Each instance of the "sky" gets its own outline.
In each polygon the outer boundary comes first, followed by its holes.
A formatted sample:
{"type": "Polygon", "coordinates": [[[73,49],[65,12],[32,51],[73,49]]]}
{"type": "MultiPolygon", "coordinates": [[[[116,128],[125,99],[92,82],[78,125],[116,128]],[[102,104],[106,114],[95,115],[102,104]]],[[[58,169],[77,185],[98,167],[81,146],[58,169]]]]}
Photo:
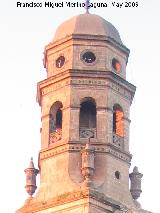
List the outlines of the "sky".
{"type": "MultiPolygon", "coordinates": [[[[0,0],[0,63],[1,67],[0,88],[0,145],[1,143],[0,166],[1,170],[0,181],[1,196],[0,209],[0,213],[14,213],[16,209],[20,208],[27,198],[27,194],[24,189],[25,181],[24,169],[28,167],[31,155],[33,156],[36,168],[37,166],[37,158],[40,147],[40,141],[41,113],[40,108],[36,100],[36,92],[37,82],[46,78],[46,71],[43,67],[43,54],[44,48],[53,38],[57,26],[65,20],[73,16],[84,12],[84,9],[79,7],[73,8],[69,8],[65,6],[62,8],[17,8],[17,0],[0,0]]],[[[127,7],[118,8],[111,6],[112,0],[98,0],[96,1],[109,3],[107,8],[92,8],[89,12],[100,15],[115,26],[119,31],[122,41],[131,51],[127,68],[127,80],[136,86],[137,90],[131,108],[130,145],[130,151],[133,155],[131,171],[135,165],[138,166],[140,172],[143,173],[142,188],[143,191],[139,200],[144,209],[150,210],[154,213],[160,213],[159,199],[160,181],[159,182],[160,172],[159,166],[160,158],[160,141],[159,137],[160,119],[160,85],[159,81],[160,77],[159,59],[160,39],[160,0],[136,0],[131,2],[138,2],[138,7],[127,7]]],[[[115,0],[116,3],[120,2],[125,4],[126,0],[115,0]]],[[[43,4],[46,0],[33,0],[43,4]]],[[[32,2],[28,0],[22,2],[32,2]]],[[[61,2],[59,0],[51,2],[61,2]]]]}

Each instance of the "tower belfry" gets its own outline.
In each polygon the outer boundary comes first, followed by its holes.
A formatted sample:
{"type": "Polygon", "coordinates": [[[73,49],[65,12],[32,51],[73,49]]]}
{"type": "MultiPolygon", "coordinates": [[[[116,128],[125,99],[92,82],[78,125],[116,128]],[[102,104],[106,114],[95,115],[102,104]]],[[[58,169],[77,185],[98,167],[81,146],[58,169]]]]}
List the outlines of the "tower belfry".
{"type": "MultiPolygon", "coordinates": [[[[129,144],[130,108],[135,92],[136,87],[126,80],[126,67],[129,54],[129,50],[122,42],[119,34],[115,27],[100,16],[88,13],[84,13],[74,17],[60,25],[57,30],[51,43],[45,47],[44,58],[44,63],[47,73],[47,78],[37,84],[37,99],[41,108],[42,115],[41,116],[42,125],[41,136],[41,149],[39,153],[39,163],[40,185],[38,190],[35,196],[28,199],[23,207],[16,212],[19,213],[29,213],[33,212],[42,213],[120,213],[124,212],[133,213],[140,212],[147,213],[147,211],[142,211],[140,205],[137,200],[141,192],[141,175],[136,167],[133,172],[129,175],[129,169],[131,160],[129,144]],[[129,176],[131,179],[131,192],[129,188],[129,176]]],[[[38,172],[35,168],[29,168],[25,171],[32,171],[29,175],[29,181],[26,187],[35,188],[35,178],[38,172]]]]}

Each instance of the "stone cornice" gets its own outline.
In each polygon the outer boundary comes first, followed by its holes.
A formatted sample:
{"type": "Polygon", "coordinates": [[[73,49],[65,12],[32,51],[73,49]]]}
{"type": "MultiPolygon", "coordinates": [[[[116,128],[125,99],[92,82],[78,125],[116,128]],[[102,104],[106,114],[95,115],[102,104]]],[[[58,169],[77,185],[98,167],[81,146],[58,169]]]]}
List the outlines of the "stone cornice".
{"type": "Polygon", "coordinates": [[[83,188],[78,191],[69,192],[58,196],[52,199],[45,201],[37,201],[36,198],[28,199],[25,203],[23,207],[16,211],[16,213],[32,213],[48,209],[53,208],[53,207],[63,205],[67,203],[74,202],[81,199],[88,199],[88,203],[91,198],[95,200],[101,204],[101,203],[106,206],[106,209],[110,209],[111,210],[115,209],[119,209],[121,208],[121,204],[118,202],[104,195],[104,194],[97,191],[93,189],[85,188],[83,190],[83,188]]]}
{"type": "Polygon", "coordinates": [[[109,148],[108,150],[109,151],[107,152],[118,159],[122,160],[123,161],[124,161],[130,165],[130,162],[132,158],[132,155],[129,153],[121,149],[120,149],[112,144],[110,143],[108,144],[107,144],[109,148]]]}
{"type": "Polygon", "coordinates": [[[73,34],[71,35],[66,37],[55,42],[49,43],[45,48],[45,54],[47,54],[47,51],[51,49],[57,47],[55,46],[63,45],[64,43],[73,41],[73,42],[77,40],[81,40],[81,41],[83,40],[88,42],[90,39],[93,43],[93,41],[105,42],[108,43],[116,48],[120,50],[124,53],[125,53],[128,58],[130,51],[126,46],[121,43],[121,44],[114,39],[108,36],[98,35],[94,35],[78,34],[73,34]]]}
{"type": "Polygon", "coordinates": [[[85,70],[76,70],[71,69],[63,71],[63,72],[51,77],[46,79],[42,81],[37,84],[37,100],[41,105],[41,96],[58,89],[69,85],[77,86],[80,85],[84,85],[101,87],[106,87],[106,86],[116,91],[117,92],[122,93],[123,96],[128,99],[129,99],[131,103],[135,93],[136,87],[121,77],[110,71],[105,71],[85,70]]]}
{"type": "MultiPolygon", "coordinates": [[[[52,146],[47,149],[44,149],[40,151],[40,156],[39,154],[40,160],[46,159],[66,152],[81,152],[82,148],[83,150],[86,143],[86,140],[82,140],[84,141],[71,142],[67,143],[60,142],[56,143],[52,146]]],[[[127,164],[131,164],[130,163],[132,156],[131,154],[125,151],[120,149],[112,144],[108,143],[104,144],[105,143],[95,142],[97,141],[93,142],[91,140],[91,144],[95,151],[95,153],[109,154],[127,163],[127,164]]]]}
{"type": "MultiPolygon", "coordinates": [[[[49,148],[41,150],[39,154],[39,160],[41,160],[49,158],[56,155],[61,154],[68,151],[69,149],[69,145],[67,144],[63,144],[63,145],[55,147],[54,146],[50,146],[49,148]]],[[[58,141],[57,143],[59,143],[58,141]]]]}

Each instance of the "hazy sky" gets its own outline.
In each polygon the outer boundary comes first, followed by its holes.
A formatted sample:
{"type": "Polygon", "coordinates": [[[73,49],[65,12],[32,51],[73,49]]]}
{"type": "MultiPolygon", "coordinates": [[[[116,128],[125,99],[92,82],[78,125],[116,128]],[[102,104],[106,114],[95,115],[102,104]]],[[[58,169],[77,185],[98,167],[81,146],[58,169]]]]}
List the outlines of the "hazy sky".
{"type": "MultiPolygon", "coordinates": [[[[17,4],[16,0],[1,0],[0,3],[0,59],[1,63],[0,92],[1,101],[0,108],[0,137],[1,143],[0,166],[1,170],[0,183],[1,194],[0,213],[14,213],[16,209],[22,206],[27,196],[24,188],[25,184],[25,179],[24,170],[28,165],[31,156],[33,156],[37,168],[37,158],[40,147],[40,134],[39,130],[41,126],[40,115],[40,108],[36,102],[36,83],[47,76],[42,64],[44,46],[48,44],[52,39],[57,26],[62,22],[70,17],[84,12],[84,8],[69,8],[65,6],[62,8],[17,8],[17,4]]],[[[142,188],[143,192],[139,200],[144,208],[151,210],[155,213],[160,213],[159,200],[160,183],[159,179],[160,175],[160,140],[159,136],[160,130],[160,85],[159,81],[160,77],[159,59],[160,41],[160,0],[136,0],[131,2],[138,2],[138,7],[126,8],[116,8],[111,5],[112,0],[96,1],[108,3],[108,8],[103,8],[91,9],[90,12],[100,15],[114,25],[118,30],[121,36],[122,41],[131,51],[127,68],[127,80],[137,86],[136,94],[131,109],[130,150],[133,155],[131,170],[135,164],[144,175],[142,183],[142,188]]],[[[44,4],[45,0],[33,0],[37,2],[44,4]]],[[[125,0],[114,0],[117,2],[125,2],[125,0]]],[[[28,0],[23,2],[30,2],[28,0]]]]}

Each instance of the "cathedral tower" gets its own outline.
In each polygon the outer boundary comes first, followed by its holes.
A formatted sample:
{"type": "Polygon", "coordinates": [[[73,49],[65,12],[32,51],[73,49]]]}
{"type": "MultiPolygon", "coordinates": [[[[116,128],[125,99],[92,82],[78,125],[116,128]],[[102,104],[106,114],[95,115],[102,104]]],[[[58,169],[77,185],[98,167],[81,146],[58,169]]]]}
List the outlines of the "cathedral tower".
{"type": "MultiPolygon", "coordinates": [[[[51,43],[45,47],[44,58],[44,63],[47,73],[47,79],[38,83],[37,90],[37,99],[41,108],[42,115],[41,118],[42,123],[41,134],[41,149],[39,153],[39,162],[40,186],[34,198],[30,197],[22,208],[16,211],[19,213],[29,213],[33,212],[42,213],[88,213],[137,212],[140,207],[136,201],[141,191],[140,186],[140,180],[142,176],[136,167],[130,176],[132,183],[132,190],[129,189],[129,170],[131,159],[131,155],[129,149],[129,140],[130,108],[136,88],[126,80],[126,67],[129,54],[129,50],[122,42],[118,32],[113,25],[97,15],[86,13],[74,17],[60,25],[57,30],[51,43]]],[[[30,167],[26,171],[27,178],[27,183],[26,187],[31,196],[36,188],[35,179],[38,172],[32,162],[30,167]]]]}

